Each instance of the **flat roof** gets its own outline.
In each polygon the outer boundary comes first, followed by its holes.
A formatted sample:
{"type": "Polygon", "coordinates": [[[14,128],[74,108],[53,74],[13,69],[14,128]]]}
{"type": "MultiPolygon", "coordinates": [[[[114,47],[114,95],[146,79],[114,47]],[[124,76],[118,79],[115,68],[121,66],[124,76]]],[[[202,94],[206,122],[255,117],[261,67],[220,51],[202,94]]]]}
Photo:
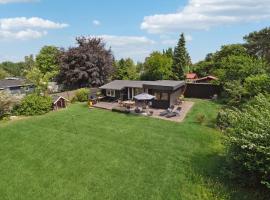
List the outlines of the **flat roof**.
{"type": "Polygon", "coordinates": [[[18,87],[30,85],[32,84],[26,83],[28,82],[24,79],[17,78],[19,79],[4,79],[0,80],[0,88],[3,89],[9,88],[18,87]]]}
{"type": "Polygon", "coordinates": [[[151,81],[139,81],[121,80],[116,80],[114,81],[113,81],[100,87],[100,89],[123,90],[121,89],[128,88],[149,88],[158,89],[171,90],[175,90],[184,85],[185,85],[185,81],[177,81],[169,80],[151,81]]]}
{"type": "Polygon", "coordinates": [[[165,80],[161,80],[159,81],[153,81],[152,83],[152,81],[148,83],[148,82],[143,85],[145,87],[143,88],[148,88],[163,90],[175,90],[185,85],[186,84],[185,81],[181,81],[165,80]]]}

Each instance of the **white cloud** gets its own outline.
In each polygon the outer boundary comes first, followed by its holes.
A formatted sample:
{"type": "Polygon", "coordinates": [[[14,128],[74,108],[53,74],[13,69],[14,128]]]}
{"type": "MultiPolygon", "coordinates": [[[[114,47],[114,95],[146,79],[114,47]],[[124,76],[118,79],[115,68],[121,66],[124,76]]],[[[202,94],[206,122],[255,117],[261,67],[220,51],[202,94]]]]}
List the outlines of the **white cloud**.
{"type": "Polygon", "coordinates": [[[26,28],[33,28],[52,29],[57,29],[64,28],[68,26],[68,24],[62,23],[58,23],[40,18],[36,17],[29,18],[23,17],[18,17],[16,18],[6,18],[0,19],[0,29],[5,30],[17,29],[26,28]]]}
{"type": "Polygon", "coordinates": [[[93,25],[97,26],[101,25],[101,22],[98,20],[93,20],[92,24],[93,22],[93,25]]]}
{"type": "Polygon", "coordinates": [[[263,20],[270,19],[270,0],[204,0],[189,0],[187,5],[180,11],[174,13],[164,14],[159,14],[145,17],[141,25],[141,29],[146,30],[150,33],[160,33],[173,32],[185,30],[206,30],[212,27],[220,25],[233,24],[245,22],[250,22],[259,21],[263,20]]]}
{"type": "Polygon", "coordinates": [[[37,31],[29,29],[25,30],[23,30],[16,32],[1,30],[0,31],[0,38],[7,39],[15,39],[22,40],[33,39],[37,39],[42,37],[48,34],[47,33],[46,31],[37,31]]]}
{"type": "Polygon", "coordinates": [[[124,47],[128,45],[148,45],[155,44],[155,41],[152,40],[147,38],[148,37],[140,36],[124,36],[106,35],[99,35],[95,37],[98,37],[103,38],[109,45],[117,47],[124,47]]]}
{"type": "Polygon", "coordinates": [[[35,2],[38,0],[0,0],[0,4],[16,3],[26,3],[31,2],[35,2]]]}
{"type": "Polygon", "coordinates": [[[106,42],[107,46],[112,48],[112,50],[117,58],[125,58],[130,57],[138,61],[138,60],[142,61],[141,60],[155,49],[155,45],[156,43],[155,41],[143,36],[126,36],[106,35],[97,35],[89,37],[96,37],[103,38],[104,42],[106,42]]]}
{"type": "Polygon", "coordinates": [[[23,17],[19,17],[17,18],[4,18],[0,19],[0,39],[16,39],[20,40],[35,39],[40,38],[46,35],[47,35],[47,30],[52,29],[59,29],[64,28],[68,26],[68,24],[54,22],[52,21],[36,17],[28,18],[23,17]]]}

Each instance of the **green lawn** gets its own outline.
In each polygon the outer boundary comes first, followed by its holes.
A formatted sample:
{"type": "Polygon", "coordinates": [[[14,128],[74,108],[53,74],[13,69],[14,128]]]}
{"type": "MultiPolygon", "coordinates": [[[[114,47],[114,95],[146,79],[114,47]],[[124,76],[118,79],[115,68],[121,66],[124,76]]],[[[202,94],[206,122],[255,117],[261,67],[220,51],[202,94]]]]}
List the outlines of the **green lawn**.
{"type": "Polygon", "coordinates": [[[222,135],[213,128],[213,122],[219,105],[206,101],[195,100],[196,104],[183,123],[177,123],[161,120],[109,112],[104,110],[88,110],[86,106],[80,104],[72,105],[66,110],[50,113],[46,115],[13,122],[1,123],[0,128],[0,199],[18,200],[57,199],[67,200],[72,199],[121,199],[125,200],[134,199],[144,199],[148,200],[167,199],[197,200],[228,199],[257,199],[253,193],[222,181],[220,172],[223,165],[224,151],[222,144],[222,135]],[[195,121],[197,113],[205,113],[208,117],[204,125],[200,125],[195,121]]]}

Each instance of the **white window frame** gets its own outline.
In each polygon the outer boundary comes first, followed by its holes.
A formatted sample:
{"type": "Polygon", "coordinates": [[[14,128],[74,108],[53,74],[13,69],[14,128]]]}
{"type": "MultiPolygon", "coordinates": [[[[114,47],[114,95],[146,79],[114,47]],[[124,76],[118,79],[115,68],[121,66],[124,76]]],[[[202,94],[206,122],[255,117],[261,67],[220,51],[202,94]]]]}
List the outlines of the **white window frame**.
{"type": "Polygon", "coordinates": [[[115,90],[107,89],[106,91],[106,95],[110,97],[115,97],[115,90]]]}

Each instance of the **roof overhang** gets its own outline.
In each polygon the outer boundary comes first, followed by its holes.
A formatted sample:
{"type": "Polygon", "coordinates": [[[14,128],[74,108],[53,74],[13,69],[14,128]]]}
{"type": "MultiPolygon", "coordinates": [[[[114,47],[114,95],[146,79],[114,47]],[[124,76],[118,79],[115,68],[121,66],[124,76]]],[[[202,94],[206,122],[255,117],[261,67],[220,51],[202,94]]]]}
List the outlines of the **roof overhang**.
{"type": "Polygon", "coordinates": [[[145,84],[144,83],[143,88],[148,89],[162,90],[165,91],[174,91],[180,88],[186,84],[184,81],[181,81],[181,82],[175,85],[170,86],[166,85],[162,85],[162,83],[160,84],[145,84]]]}

